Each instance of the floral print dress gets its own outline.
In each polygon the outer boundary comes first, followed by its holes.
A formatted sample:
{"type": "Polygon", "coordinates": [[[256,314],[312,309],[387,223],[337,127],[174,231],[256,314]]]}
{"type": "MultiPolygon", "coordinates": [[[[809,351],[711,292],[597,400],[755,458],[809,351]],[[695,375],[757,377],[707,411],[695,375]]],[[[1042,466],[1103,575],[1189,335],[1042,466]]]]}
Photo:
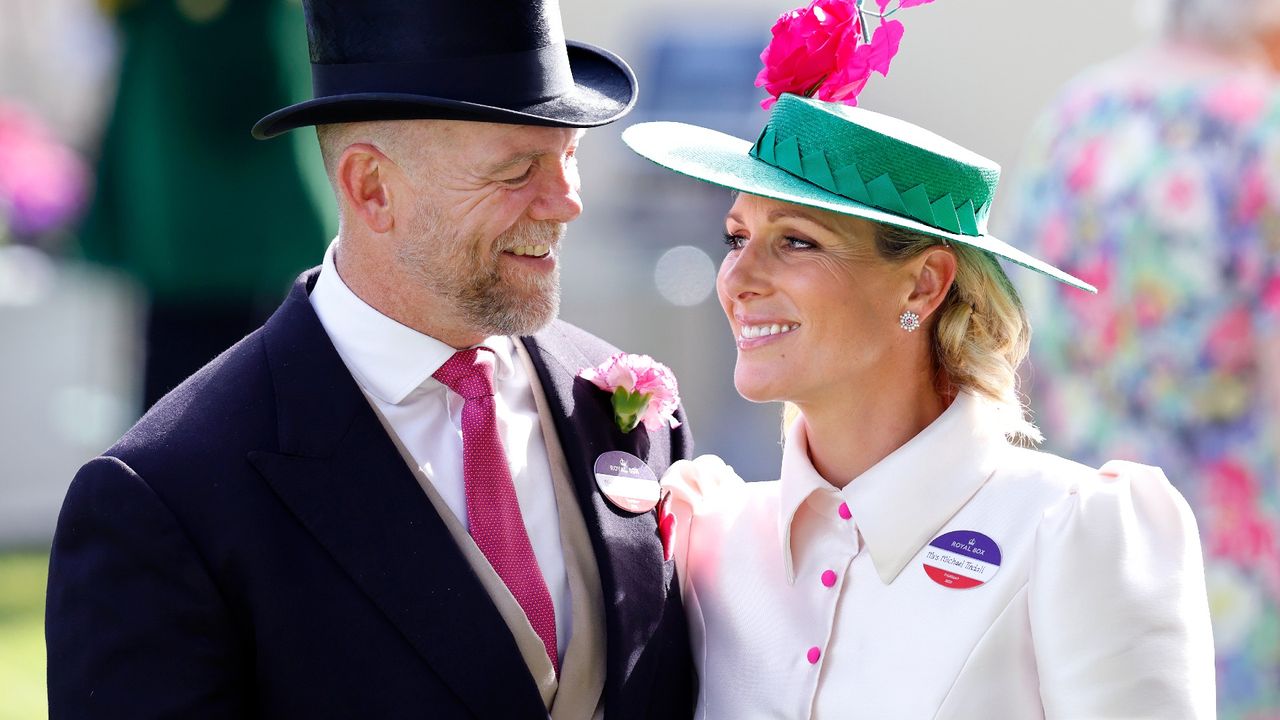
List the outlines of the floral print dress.
{"type": "Polygon", "coordinates": [[[1186,46],[1165,46],[1142,50],[1085,73],[1070,84],[1041,118],[1021,164],[1010,241],[1099,287],[1097,297],[1054,283],[1020,282],[1035,332],[1025,385],[1049,450],[1094,465],[1112,457],[1160,465],[1195,508],[1202,536],[1217,655],[1219,711],[1224,720],[1280,717],[1280,83],[1261,69],[1186,46]]]}

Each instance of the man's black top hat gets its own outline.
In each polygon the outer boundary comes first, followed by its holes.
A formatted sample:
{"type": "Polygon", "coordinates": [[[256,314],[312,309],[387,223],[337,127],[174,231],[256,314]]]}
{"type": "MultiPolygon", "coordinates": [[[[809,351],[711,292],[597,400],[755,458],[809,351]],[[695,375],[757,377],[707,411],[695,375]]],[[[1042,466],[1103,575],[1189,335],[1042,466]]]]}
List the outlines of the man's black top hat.
{"type": "Polygon", "coordinates": [[[314,99],[283,108],[261,119],[252,130],[255,137],[266,138],[303,126],[354,121],[435,118],[550,126],[589,127],[610,123],[629,111],[635,100],[636,76],[622,59],[603,49],[564,39],[557,0],[304,0],[312,69],[314,99]]]}

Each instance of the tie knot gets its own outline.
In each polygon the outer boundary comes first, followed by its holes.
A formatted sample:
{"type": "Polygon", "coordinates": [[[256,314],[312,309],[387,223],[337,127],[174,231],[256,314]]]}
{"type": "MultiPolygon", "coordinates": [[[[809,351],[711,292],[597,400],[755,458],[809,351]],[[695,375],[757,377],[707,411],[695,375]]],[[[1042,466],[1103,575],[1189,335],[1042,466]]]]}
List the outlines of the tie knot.
{"type": "Polygon", "coordinates": [[[493,395],[494,353],[491,349],[481,347],[458,351],[433,373],[434,378],[467,400],[493,395]]]}

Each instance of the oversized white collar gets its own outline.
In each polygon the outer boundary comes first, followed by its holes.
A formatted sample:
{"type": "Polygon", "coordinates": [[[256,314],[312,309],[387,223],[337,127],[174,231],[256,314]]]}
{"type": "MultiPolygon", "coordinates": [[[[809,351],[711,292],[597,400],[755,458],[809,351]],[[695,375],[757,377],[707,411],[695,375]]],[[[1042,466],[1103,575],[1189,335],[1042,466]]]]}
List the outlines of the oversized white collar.
{"type": "MultiPolygon", "coordinates": [[[[817,492],[824,505],[846,502],[880,578],[887,584],[893,581],[903,568],[938,531],[970,499],[995,471],[998,452],[1009,445],[993,416],[996,411],[987,400],[963,391],[933,423],[843,488],[838,490],[819,475],[810,460],[804,418],[798,418],[788,429],[783,455],[778,528],[786,573],[793,580],[792,524],[799,508],[817,492]]],[[[857,442],[857,428],[850,428],[849,442],[857,442]]]]}

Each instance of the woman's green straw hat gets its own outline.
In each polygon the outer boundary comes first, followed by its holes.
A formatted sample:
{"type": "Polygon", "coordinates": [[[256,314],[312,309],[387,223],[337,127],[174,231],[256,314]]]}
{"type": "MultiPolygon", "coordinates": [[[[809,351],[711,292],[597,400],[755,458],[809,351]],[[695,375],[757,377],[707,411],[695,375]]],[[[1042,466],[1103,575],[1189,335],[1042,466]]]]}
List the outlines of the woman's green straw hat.
{"type": "Polygon", "coordinates": [[[768,123],[755,143],[701,127],[676,122],[649,122],[627,128],[622,139],[637,153],[668,169],[700,180],[742,192],[859,217],[912,230],[987,251],[1081,289],[1096,293],[1095,287],[988,234],[987,219],[1000,174],[998,164],[922,128],[894,118],[854,107],[783,93],[773,107],[768,123]]]}

